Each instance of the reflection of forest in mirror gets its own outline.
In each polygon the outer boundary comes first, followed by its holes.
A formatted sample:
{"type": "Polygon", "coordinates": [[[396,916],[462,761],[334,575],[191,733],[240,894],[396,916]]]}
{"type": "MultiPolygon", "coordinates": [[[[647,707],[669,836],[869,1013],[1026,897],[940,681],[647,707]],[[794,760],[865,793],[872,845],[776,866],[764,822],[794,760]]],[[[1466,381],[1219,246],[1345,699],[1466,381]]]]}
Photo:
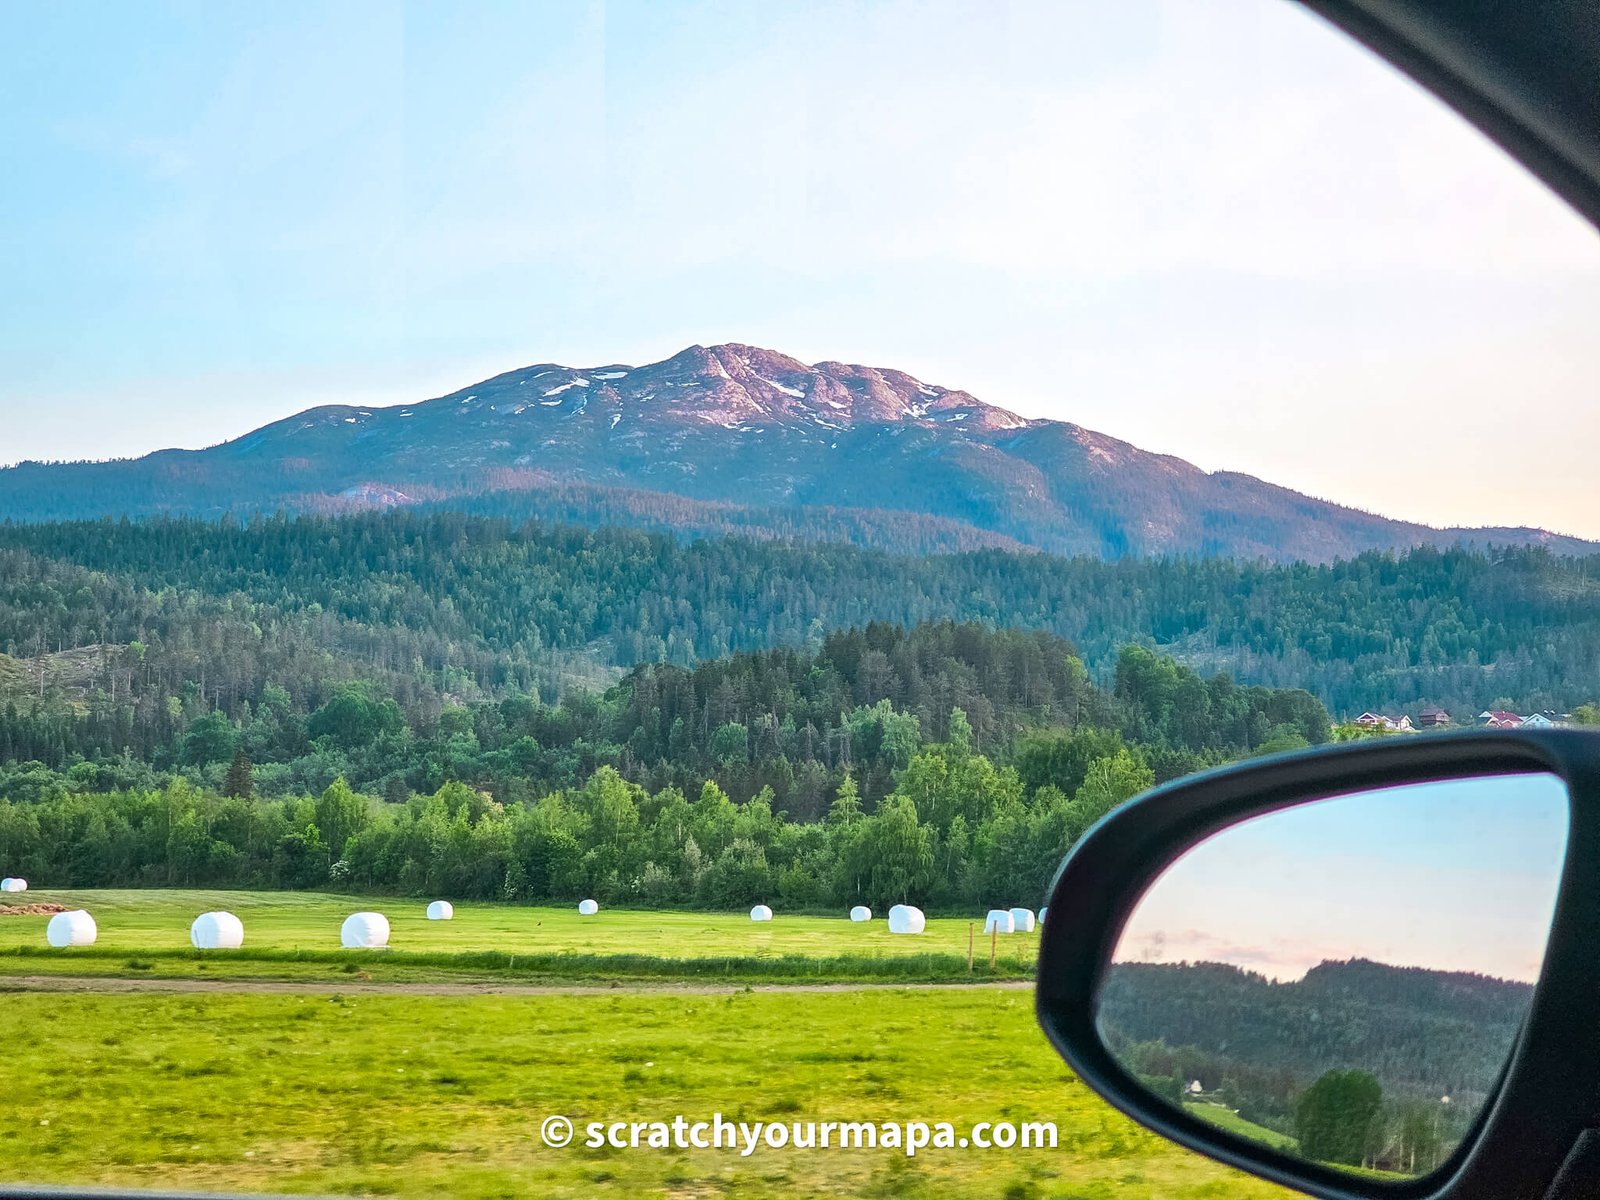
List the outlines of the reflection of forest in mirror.
{"type": "Polygon", "coordinates": [[[1471,1130],[1512,1050],[1542,960],[1566,838],[1567,800],[1565,785],[1550,775],[1520,775],[1391,788],[1306,805],[1235,826],[1190,851],[1154,883],[1128,923],[1101,991],[1098,1020],[1112,1052],[1153,1091],[1203,1120],[1298,1156],[1359,1170],[1408,1176],[1427,1173],[1443,1163],[1471,1130]]]}

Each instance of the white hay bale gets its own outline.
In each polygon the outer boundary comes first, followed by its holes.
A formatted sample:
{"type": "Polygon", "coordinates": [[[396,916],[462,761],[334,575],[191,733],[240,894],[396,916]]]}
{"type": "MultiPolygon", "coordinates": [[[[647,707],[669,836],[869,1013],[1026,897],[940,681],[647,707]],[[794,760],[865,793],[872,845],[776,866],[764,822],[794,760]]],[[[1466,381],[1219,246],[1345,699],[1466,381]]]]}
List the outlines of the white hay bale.
{"type": "Polygon", "coordinates": [[[453,906],[449,901],[437,900],[428,905],[426,912],[427,919],[433,921],[453,919],[453,906]]]}
{"type": "Polygon", "coordinates": [[[55,914],[48,923],[46,934],[49,945],[56,948],[93,945],[97,936],[97,927],[91,915],[82,909],[55,914]]]}
{"type": "Polygon", "coordinates": [[[922,910],[913,906],[898,904],[891,908],[888,919],[889,932],[895,934],[919,934],[925,931],[926,919],[922,910]]]}
{"type": "Polygon", "coordinates": [[[205,913],[196,918],[191,927],[191,942],[194,948],[202,950],[227,949],[236,949],[242,947],[244,930],[241,920],[233,914],[223,911],[205,913]]]}
{"type": "Polygon", "coordinates": [[[983,933],[988,934],[995,932],[1009,934],[1015,932],[1015,924],[1013,916],[1010,910],[991,910],[987,913],[983,933]]]}
{"type": "Polygon", "coordinates": [[[26,880],[19,878],[7,877],[0,880],[0,892],[9,893],[19,893],[27,890],[27,884],[26,880]]]}
{"type": "Polygon", "coordinates": [[[1036,925],[1036,917],[1033,911],[1024,907],[1015,907],[1010,910],[1015,932],[1033,932],[1036,925]]]}
{"type": "Polygon", "coordinates": [[[773,913],[771,908],[764,904],[758,904],[752,908],[750,915],[752,921],[761,922],[767,922],[773,920],[773,913]]]}
{"type": "Polygon", "coordinates": [[[1041,926],[1043,925],[1046,919],[1048,911],[1048,906],[1043,906],[1038,913],[1038,921],[1041,926]]]}
{"type": "Polygon", "coordinates": [[[856,923],[867,922],[871,920],[872,914],[870,908],[860,905],[850,908],[849,917],[851,921],[856,923]]]}
{"type": "Polygon", "coordinates": [[[382,948],[387,946],[390,934],[389,922],[383,914],[372,912],[357,912],[348,917],[341,928],[341,942],[344,948],[382,948]]]}
{"type": "Polygon", "coordinates": [[[579,914],[585,916],[592,916],[597,914],[599,907],[597,902],[592,899],[586,899],[581,901],[578,907],[579,914]]]}

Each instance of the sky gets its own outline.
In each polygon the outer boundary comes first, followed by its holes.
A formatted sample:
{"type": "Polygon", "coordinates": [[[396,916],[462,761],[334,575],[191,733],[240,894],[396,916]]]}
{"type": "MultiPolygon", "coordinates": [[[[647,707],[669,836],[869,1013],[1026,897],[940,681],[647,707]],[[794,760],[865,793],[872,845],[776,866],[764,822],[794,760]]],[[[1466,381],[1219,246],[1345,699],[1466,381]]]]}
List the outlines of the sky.
{"type": "Polygon", "coordinates": [[[1286,0],[997,0],[981,5],[923,0],[682,0],[237,5],[83,2],[7,7],[0,44],[0,277],[0,460],[106,457],[212,444],[318,403],[414,403],[522,364],[651,362],[695,342],[748,341],[801,357],[893,366],[1030,416],[1066,419],[1214,469],[1238,470],[1368,510],[1439,524],[1529,524],[1600,538],[1589,459],[1599,431],[1600,238],[1557,200],[1431,97],[1286,0]]]}
{"type": "Polygon", "coordinates": [[[1393,965],[1477,973],[1531,982],[1539,975],[1566,845],[1570,808],[1565,784],[1554,775],[1535,773],[1384,788],[1307,804],[1234,826],[1192,848],[1151,885],[1124,930],[1114,957],[1117,961],[1224,961],[1277,980],[1297,980],[1319,962],[1364,958],[1393,965]]]}

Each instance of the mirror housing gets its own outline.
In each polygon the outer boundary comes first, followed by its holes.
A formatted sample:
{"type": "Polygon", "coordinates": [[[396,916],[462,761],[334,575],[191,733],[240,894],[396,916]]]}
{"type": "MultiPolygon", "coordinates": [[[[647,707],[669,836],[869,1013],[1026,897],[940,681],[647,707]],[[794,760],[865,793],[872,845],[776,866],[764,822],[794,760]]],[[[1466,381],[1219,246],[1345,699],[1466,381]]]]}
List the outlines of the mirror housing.
{"type": "Polygon", "coordinates": [[[1591,1169],[1600,1187],[1600,1154],[1590,1129],[1600,1101],[1600,952],[1600,770],[1600,734],[1555,730],[1420,735],[1324,748],[1225,767],[1154,789],[1111,813],[1084,835],[1069,854],[1051,887],[1038,967],[1036,1007],[1045,1034],[1083,1081],[1132,1118],[1175,1142],[1266,1179],[1329,1200],[1382,1197],[1476,1200],[1545,1196],[1558,1176],[1591,1169]],[[1410,784],[1532,772],[1550,773],[1566,784],[1571,802],[1566,861],[1560,878],[1545,965],[1501,1085],[1486,1107],[1475,1137],[1441,1172],[1416,1180],[1368,1179],[1289,1155],[1217,1127],[1154,1097],[1106,1048],[1097,1020],[1098,988],[1123,930],[1146,889],[1181,855],[1209,837],[1245,820],[1342,794],[1410,784]]]}

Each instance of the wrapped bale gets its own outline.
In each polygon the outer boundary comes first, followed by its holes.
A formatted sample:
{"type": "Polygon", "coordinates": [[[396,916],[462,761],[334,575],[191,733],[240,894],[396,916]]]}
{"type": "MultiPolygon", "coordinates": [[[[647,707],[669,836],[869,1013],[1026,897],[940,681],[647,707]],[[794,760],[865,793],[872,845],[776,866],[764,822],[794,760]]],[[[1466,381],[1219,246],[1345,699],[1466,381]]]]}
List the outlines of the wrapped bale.
{"type": "Polygon", "coordinates": [[[599,907],[597,902],[592,899],[586,899],[581,901],[578,907],[579,914],[585,916],[591,916],[597,914],[599,907]]]}
{"type": "Polygon", "coordinates": [[[1043,925],[1046,919],[1048,911],[1048,906],[1044,906],[1039,910],[1038,917],[1038,921],[1041,926],[1043,925]]]}
{"type": "Polygon", "coordinates": [[[1015,907],[1010,910],[1015,932],[1033,932],[1036,925],[1036,918],[1033,911],[1024,907],[1015,907]]]}
{"type": "Polygon", "coordinates": [[[372,912],[356,912],[346,919],[341,929],[341,945],[346,948],[382,948],[387,946],[390,934],[389,922],[383,914],[372,912]]]}
{"type": "Polygon", "coordinates": [[[898,903],[890,909],[888,920],[889,932],[895,934],[919,934],[924,932],[926,923],[925,915],[919,908],[898,903]]]}
{"type": "Polygon", "coordinates": [[[19,893],[27,890],[27,884],[26,880],[19,878],[7,877],[0,880],[0,892],[9,893],[19,893]]]}
{"type": "Polygon", "coordinates": [[[870,908],[860,905],[850,908],[849,917],[851,921],[856,923],[869,922],[872,916],[870,908]]]}
{"type": "Polygon", "coordinates": [[[427,919],[432,921],[453,919],[453,906],[449,901],[437,900],[428,905],[426,912],[427,919]]]}
{"type": "Polygon", "coordinates": [[[773,913],[771,908],[764,904],[758,904],[752,908],[750,915],[752,921],[761,922],[767,922],[773,920],[773,913]]]}
{"type": "Polygon", "coordinates": [[[191,927],[191,943],[195,949],[203,950],[226,949],[237,949],[243,945],[244,929],[241,920],[229,912],[219,911],[205,913],[196,918],[191,927]]]}
{"type": "Polygon", "coordinates": [[[1015,932],[1015,922],[1010,910],[990,910],[986,917],[983,933],[988,934],[997,932],[1008,934],[1015,932]]]}
{"type": "Polygon", "coordinates": [[[97,927],[92,917],[87,911],[79,909],[60,913],[53,916],[47,926],[46,935],[49,946],[57,948],[93,945],[97,936],[97,927]]]}

